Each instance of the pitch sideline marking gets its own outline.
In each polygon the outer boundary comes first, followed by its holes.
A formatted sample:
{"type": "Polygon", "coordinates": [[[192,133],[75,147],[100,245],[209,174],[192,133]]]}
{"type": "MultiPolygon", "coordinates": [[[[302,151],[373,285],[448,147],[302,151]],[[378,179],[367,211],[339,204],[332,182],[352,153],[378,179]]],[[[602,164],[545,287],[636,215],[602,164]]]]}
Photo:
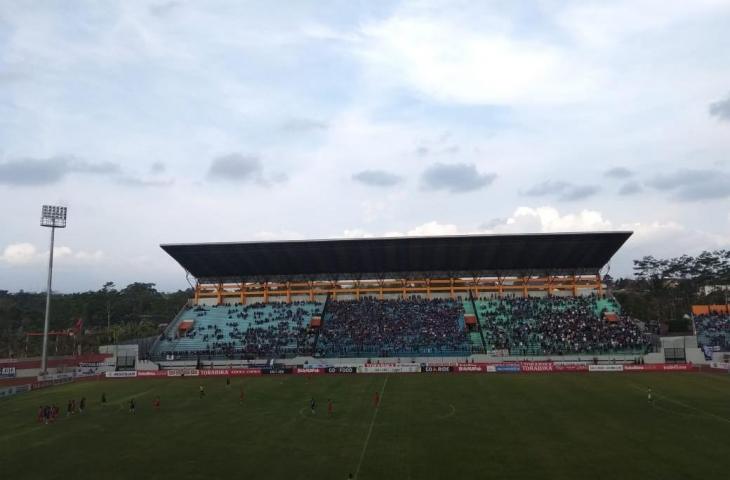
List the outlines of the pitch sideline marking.
{"type": "Polygon", "coordinates": [[[359,473],[369,442],[377,415],[379,411],[379,408],[383,400],[384,393],[387,383],[389,377],[387,375],[383,384],[379,397],[379,401],[375,409],[369,428],[356,470],[355,471],[354,477],[356,480],[359,476],[359,473]]]}
{"type": "MultiPolygon", "coordinates": [[[[657,398],[661,398],[665,400],[670,402],[700,413],[706,416],[712,417],[727,423],[730,423],[730,419],[699,408],[669,397],[668,396],[655,393],[653,393],[657,398]]],[[[638,384],[633,384],[637,390],[643,391],[644,389],[637,385],[638,384]]],[[[675,413],[680,413],[678,412],[672,412],[675,413]]]]}

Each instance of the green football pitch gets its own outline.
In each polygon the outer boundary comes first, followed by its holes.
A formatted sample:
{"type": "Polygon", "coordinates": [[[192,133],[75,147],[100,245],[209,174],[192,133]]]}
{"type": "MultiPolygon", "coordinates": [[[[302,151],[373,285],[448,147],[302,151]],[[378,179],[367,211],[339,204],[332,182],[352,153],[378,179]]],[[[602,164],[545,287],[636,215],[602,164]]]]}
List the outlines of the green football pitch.
{"type": "Polygon", "coordinates": [[[565,373],[548,375],[448,374],[378,375],[234,377],[230,388],[225,387],[225,378],[116,379],[77,383],[40,390],[0,401],[0,478],[5,479],[304,479],[347,479],[351,472],[357,479],[639,479],[722,478],[730,472],[730,378],[724,375],[697,373],[572,374],[565,373]],[[37,406],[56,403],[63,411],[55,423],[47,425],[36,423],[37,406]],[[88,398],[87,412],[65,417],[68,399],[88,398]],[[128,413],[128,401],[136,399],[137,415],[128,413]],[[379,408],[373,407],[374,392],[383,392],[379,408]],[[653,388],[655,403],[647,402],[647,387],[653,388]],[[151,407],[156,396],[162,400],[159,412],[151,407]],[[327,399],[333,400],[334,414],[327,415],[327,399]],[[316,399],[316,414],[310,413],[310,398],[316,399]],[[206,387],[206,397],[199,398],[199,385],[206,387]],[[103,391],[108,404],[99,403],[103,391]],[[238,398],[242,387],[244,400],[238,398]]]}

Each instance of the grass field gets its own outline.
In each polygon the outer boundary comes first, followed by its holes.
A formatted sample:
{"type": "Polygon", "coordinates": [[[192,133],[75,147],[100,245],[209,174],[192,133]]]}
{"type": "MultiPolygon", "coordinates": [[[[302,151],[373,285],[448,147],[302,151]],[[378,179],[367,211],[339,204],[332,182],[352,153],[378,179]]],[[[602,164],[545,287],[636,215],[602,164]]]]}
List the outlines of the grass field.
{"type": "Polygon", "coordinates": [[[730,472],[730,377],[698,373],[616,374],[563,374],[545,375],[360,375],[346,376],[233,378],[230,390],[225,388],[225,379],[143,379],[84,382],[41,390],[0,401],[0,479],[160,479],[215,478],[346,479],[351,471],[359,479],[553,478],[558,479],[667,479],[716,477],[730,472]],[[35,417],[39,404],[58,403],[63,415],[54,425],[37,424],[35,417]],[[67,400],[84,396],[90,401],[85,414],[65,418],[67,400]],[[651,407],[646,400],[646,386],[652,386],[657,400],[651,407]],[[137,400],[137,414],[131,417],[126,408],[131,397],[137,400]],[[328,397],[334,400],[334,414],[329,418],[325,409],[328,397]],[[312,396],[319,402],[315,416],[309,412],[309,401],[312,396]],[[380,408],[373,408],[375,391],[383,391],[380,408]],[[153,412],[152,401],[159,394],[162,410],[153,412]],[[207,397],[199,399],[198,388],[201,383],[207,387],[207,397]],[[101,393],[106,392],[107,406],[100,406],[101,393]],[[242,404],[238,399],[241,385],[246,395],[242,404]]]}

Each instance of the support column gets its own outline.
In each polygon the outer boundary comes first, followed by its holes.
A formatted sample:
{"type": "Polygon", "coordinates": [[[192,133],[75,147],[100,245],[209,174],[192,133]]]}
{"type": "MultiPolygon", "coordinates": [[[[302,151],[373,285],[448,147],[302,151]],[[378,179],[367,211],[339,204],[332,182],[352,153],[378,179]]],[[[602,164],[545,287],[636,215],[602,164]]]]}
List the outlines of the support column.
{"type": "Polygon", "coordinates": [[[596,285],[598,293],[600,297],[603,297],[603,291],[602,282],[600,274],[596,274],[596,285]]]}
{"type": "Polygon", "coordinates": [[[454,278],[450,278],[450,297],[452,300],[455,299],[454,282],[454,278]]]}
{"type": "Polygon", "coordinates": [[[572,291],[573,297],[577,297],[577,283],[576,276],[574,273],[571,278],[572,278],[572,283],[571,288],[572,286],[572,291]]]}
{"type": "Polygon", "coordinates": [[[426,281],[427,297],[430,301],[432,299],[431,290],[431,279],[427,277],[426,281]]]}
{"type": "Polygon", "coordinates": [[[291,294],[290,281],[287,281],[286,284],[286,300],[289,305],[291,302],[291,294]]]}
{"type": "Polygon", "coordinates": [[[528,288],[527,288],[529,277],[524,277],[523,275],[522,279],[523,283],[523,298],[527,298],[528,296],[528,288]]]}
{"type": "Polygon", "coordinates": [[[222,293],[223,287],[222,283],[218,283],[216,291],[217,300],[217,304],[220,305],[222,304],[222,293]]]}
{"type": "Polygon", "coordinates": [[[194,292],[194,304],[197,306],[199,304],[200,294],[200,286],[199,282],[196,282],[196,284],[194,292]]]}

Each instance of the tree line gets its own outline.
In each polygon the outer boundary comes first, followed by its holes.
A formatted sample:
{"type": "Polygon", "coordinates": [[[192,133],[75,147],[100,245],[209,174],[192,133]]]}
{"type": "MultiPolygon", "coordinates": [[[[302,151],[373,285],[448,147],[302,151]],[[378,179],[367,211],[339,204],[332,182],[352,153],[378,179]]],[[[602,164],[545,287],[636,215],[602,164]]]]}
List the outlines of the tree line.
{"type": "Polygon", "coordinates": [[[625,278],[612,281],[612,291],[626,313],[637,319],[660,322],[665,325],[669,331],[687,331],[692,328],[687,320],[692,305],[701,304],[726,304],[730,295],[730,250],[721,250],[705,251],[696,256],[685,255],[665,259],[646,256],[633,262],[634,278],[625,278]],[[710,287],[706,292],[703,287],[710,287]]]}
{"type": "MultiPolygon", "coordinates": [[[[169,293],[157,291],[154,283],[136,282],[118,290],[113,282],[107,282],[99,290],[67,294],[52,293],[50,331],[74,332],[74,336],[61,336],[51,339],[49,349],[52,353],[58,344],[60,353],[71,353],[74,347],[82,346],[82,351],[93,350],[96,346],[132,338],[141,338],[159,333],[159,325],[170,321],[192,295],[192,290],[181,290],[169,293]],[[80,319],[82,323],[81,330],[77,329],[80,319]]],[[[41,337],[26,337],[27,333],[43,331],[46,292],[33,293],[20,291],[16,293],[0,290],[0,357],[11,356],[31,356],[39,354],[41,346],[41,337]]]]}

